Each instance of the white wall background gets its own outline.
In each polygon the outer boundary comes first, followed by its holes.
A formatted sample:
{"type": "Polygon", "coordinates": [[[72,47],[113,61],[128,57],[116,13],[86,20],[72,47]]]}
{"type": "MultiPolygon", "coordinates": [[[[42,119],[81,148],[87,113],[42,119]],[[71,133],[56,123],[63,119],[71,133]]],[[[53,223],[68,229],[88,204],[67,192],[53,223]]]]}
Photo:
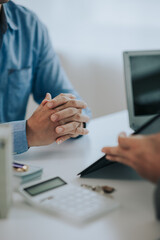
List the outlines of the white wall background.
{"type": "Polygon", "coordinates": [[[60,57],[63,65],[71,81],[82,96],[88,103],[92,110],[94,118],[95,117],[120,110],[126,108],[123,73],[122,51],[127,50],[135,50],[160,49],[160,0],[136,0],[132,1],[128,0],[15,0],[19,3],[31,9],[37,13],[42,20],[48,27],[54,46],[60,57]]]}

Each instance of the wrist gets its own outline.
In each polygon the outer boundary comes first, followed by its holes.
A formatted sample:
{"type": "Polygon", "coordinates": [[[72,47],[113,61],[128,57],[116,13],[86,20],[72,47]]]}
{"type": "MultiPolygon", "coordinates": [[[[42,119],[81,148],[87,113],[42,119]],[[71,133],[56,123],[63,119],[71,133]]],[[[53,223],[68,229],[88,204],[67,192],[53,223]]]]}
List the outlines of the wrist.
{"type": "Polygon", "coordinates": [[[26,136],[28,144],[28,147],[30,147],[34,146],[34,140],[33,142],[34,136],[34,131],[32,129],[29,118],[26,122],[26,136]]]}

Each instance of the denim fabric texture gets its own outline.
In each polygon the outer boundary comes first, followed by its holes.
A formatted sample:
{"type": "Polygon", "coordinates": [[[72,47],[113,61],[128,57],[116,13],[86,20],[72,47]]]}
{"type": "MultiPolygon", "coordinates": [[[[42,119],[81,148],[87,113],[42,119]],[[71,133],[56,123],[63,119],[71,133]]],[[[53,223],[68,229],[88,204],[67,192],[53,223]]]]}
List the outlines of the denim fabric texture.
{"type": "MultiPolygon", "coordinates": [[[[7,30],[3,35],[0,51],[0,121],[1,123],[11,122],[13,128],[14,150],[15,153],[21,153],[27,151],[28,147],[26,136],[26,127],[25,114],[28,101],[30,94],[32,94],[35,100],[39,105],[44,98],[47,92],[51,93],[52,97],[53,98],[61,93],[70,93],[75,94],[78,100],[80,97],[68,80],[61,66],[58,58],[52,46],[47,29],[34,13],[26,8],[15,4],[11,0],[9,2],[3,5],[4,12],[7,23],[7,30]]],[[[89,116],[90,114],[89,108],[85,111],[89,116]]]]}

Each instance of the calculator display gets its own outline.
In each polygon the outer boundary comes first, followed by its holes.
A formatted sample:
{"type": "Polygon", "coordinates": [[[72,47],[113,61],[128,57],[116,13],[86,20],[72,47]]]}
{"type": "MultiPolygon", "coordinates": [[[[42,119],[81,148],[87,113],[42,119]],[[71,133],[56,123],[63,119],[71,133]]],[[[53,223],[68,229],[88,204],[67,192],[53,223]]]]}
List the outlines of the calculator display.
{"type": "Polygon", "coordinates": [[[52,189],[54,189],[64,185],[66,184],[68,184],[61,179],[62,178],[57,177],[37,184],[35,185],[33,185],[24,189],[26,192],[32,196],[35,196],[39,194],[43,193],[52,189]]]}

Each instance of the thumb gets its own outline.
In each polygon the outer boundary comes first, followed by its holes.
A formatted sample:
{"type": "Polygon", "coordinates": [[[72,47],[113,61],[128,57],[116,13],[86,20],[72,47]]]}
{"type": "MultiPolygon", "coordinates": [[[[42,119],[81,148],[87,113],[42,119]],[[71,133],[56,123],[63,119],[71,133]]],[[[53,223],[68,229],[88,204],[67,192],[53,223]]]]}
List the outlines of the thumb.
{"type": "Polygon", "coordinates": [[[51,100],[51,94],[50,93],[46,93],[46,95],[45,99],[50,100],[51,100]]]}
{"type": "Polygon", "coordinates": [[[51,101],[51,94],[50,93],[46,93],[45,99],[42,101],[41,105],[44,106],[50,99],[51,101]]]}

